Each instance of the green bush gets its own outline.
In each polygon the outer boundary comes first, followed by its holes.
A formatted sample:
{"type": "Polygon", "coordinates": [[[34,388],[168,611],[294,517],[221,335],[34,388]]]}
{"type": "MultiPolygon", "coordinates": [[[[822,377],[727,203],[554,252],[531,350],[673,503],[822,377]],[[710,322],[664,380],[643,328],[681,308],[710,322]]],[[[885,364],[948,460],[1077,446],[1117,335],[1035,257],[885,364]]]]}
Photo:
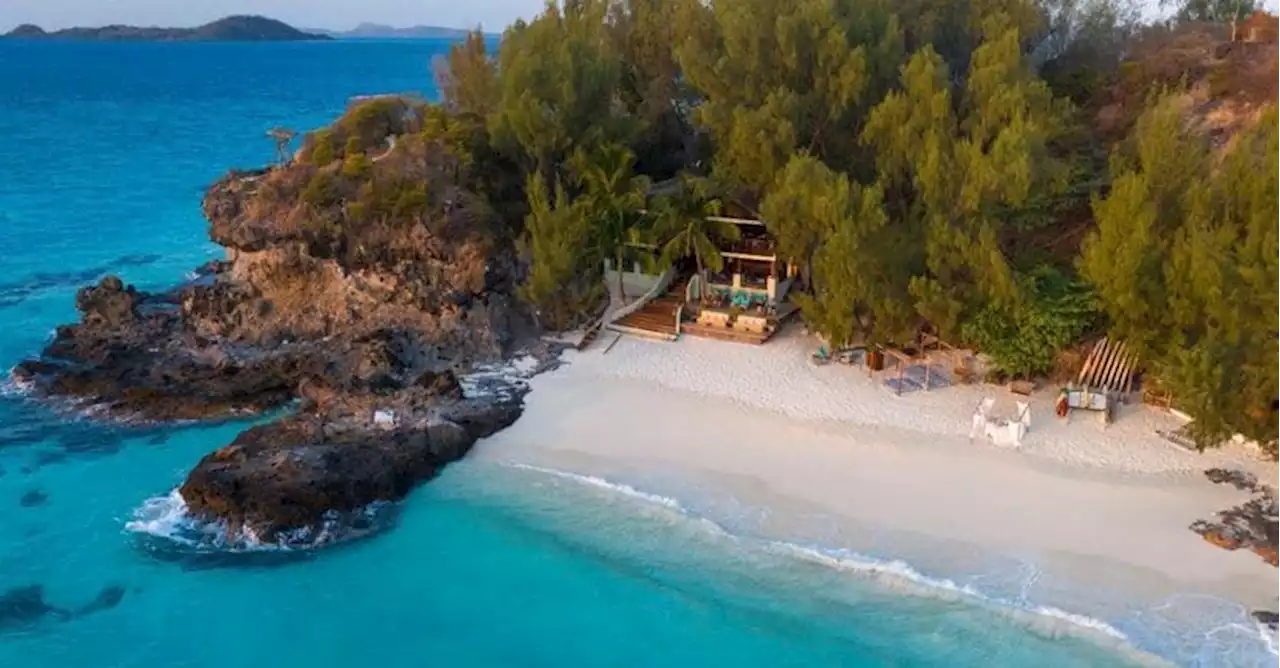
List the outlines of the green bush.
{"type": "Polygon", "coordinates": [[[344,177],[351,179],[359,179],[365,176],[369,171],[372,166],[370,159],[362,153],[349,153],[344,159],[341,172],[344,177]]]}
{"type": "Polygon", "coordinates": [[[344,154],[349,157],[354,154],[363,153],[366,147],[363,145],[361,140],[358,136],[352,135],[347,140],[345,145],[344,154]]]}
{"type": "Polygon", "coordinates": [[[404,183],[401,188],[391,212],[392,217],[396,218],[419,215],[425,213],[429,207],[429,198],[425,186],[420,184],[416,185],[404,183]]]}
{"type": "Polygon", "coordinates": [[[309,157],[309,161],[314,164],[321,167],[328,165],[338,158],[334,147],[332,134],[326,130],[318,131],[314,136],[314,145],[309,157]]]}
{"type": "Polygon", "coordinates": [[[339,130],[347,137],[347,151],[352,152],[366,150],[398,128],[399,116],[404,110],[404,103],[394,98],[381,98],[363,102],[351,109],[338,123],[339,130]]]}
{"type": "Polygon", "coordinates": [[[303,202],[318,208],[327,207],[340,199],[335,178],[328,172],[322,171],[316,173],[309,181],[301,196],[303,202]]]}
{"type": "Polygon", "coordinates": [[[1088,284],[1067,277],[1051,267],[1041,267],[1025,280],[1023,303],[1012,307],[989,304],[960,326],[963,338],[991,357],[995,367],[1006,374],[1028,378],[1051,371],[1057,353],[1076,342],[1096,321],[1099,314],[1095,295],[1088,284]]]}

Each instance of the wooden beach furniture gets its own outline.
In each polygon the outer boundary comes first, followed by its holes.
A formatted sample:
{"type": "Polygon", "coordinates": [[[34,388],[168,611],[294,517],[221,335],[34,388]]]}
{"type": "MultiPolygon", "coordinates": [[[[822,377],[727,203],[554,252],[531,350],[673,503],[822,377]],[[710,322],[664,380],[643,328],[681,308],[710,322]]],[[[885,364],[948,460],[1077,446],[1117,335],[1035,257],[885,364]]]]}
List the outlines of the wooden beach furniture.
{"type": "Polygon", "coordinates": [[[915,345],[909,346],[883,348],[883,354],[894,361],[898,370],[898,377],[888,384],[894,385],[897,394],[901,396],[905,383],[909,380],[926,391],[931,390],[935,379],[945,386],[951,384],[951,378],[947,372],[968,368],[969,356],[965,351],[958,350],[935,335],[922,329],[917,335],[915,345]],[[923,379],[909,377],[908,368],[919,367],[923,372],[923,379]],[[934,365],[941,365],[941,372],[935,372],[934,365]]]}
{"type": "Polygon", "coordinates": [[[711,327],[725,328],[729,327],[729,322],[730,316],[727,312],[704,308],[700,312],[697,319],[698,324],[711,327]]]}
{"type": "Polygon", "coordinates": [[[768,320],[766,316],[760,315],[751,315],[743,313],[736,316],[734,324],[734,328],[742,331],[754,333],[764,333],[768,325],[768,320]]]}

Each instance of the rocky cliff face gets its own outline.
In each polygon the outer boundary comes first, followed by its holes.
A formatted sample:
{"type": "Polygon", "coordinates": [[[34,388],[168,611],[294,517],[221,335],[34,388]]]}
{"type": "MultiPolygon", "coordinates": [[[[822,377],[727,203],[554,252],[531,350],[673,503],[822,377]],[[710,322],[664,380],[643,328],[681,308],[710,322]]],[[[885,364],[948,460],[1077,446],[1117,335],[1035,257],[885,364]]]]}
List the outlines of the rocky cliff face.
{"type": "Polygon", "coordinates": [[[520,316],[514,306],[515,251],[481,198],[465,189],[446,149],[416,132],[416,111],[401,101],[375,100],[373,108],[357,107],[319,138],[312,136],[300,159],[277,169],[231,173],[210,188],[203,203],[212,239],[227,248],[227,259],[204,268],[194,281],[162,294],[142,293],[111,277],[77,295],[80,322],[62,327],[40,358],[21,363],[14,373],[41,394],[75,398],[112,417],[164,420],[222,418],[263,411],[302,398],[300,413],[241,435],[235,443],[204,458],[180,490],[189,507],[197,516],[266,537],[315,526],[329,509],[340,513],[377,500],[396,500],[444,464],[463,455],[475,440],[511,423],[520,413],[519,395],[463,399],[452,371],[499,358],[510,349],[520,316]]]}
{"type": "Polygon", "coordinates": [[[1277,44],[1273,41],[1256,42],[1231,40],[1226,25],[1193,23],[1168,28],[1152,27],[1131,44],[1116,81],[1088,105],[1096,109],[1095,123],[1105,136],[1122,137],[1130,129],[1152,92],[1177,91],[1188,127],[1205,134],[1220,148],[1226,147],[1239,132],[1256,124],[1265,106],[1275,103],[1278,90],[1277,44]]]}

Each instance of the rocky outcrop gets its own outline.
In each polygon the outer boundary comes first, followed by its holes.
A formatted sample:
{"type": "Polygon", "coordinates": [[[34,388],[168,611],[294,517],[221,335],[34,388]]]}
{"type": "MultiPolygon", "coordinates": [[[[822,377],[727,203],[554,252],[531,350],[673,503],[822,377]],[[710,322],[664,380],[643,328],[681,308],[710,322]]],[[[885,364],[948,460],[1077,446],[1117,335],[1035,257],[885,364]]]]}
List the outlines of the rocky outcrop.
{"type": "Polygon", "coordinates": [[[354,108],[331,128],[309,138],[304,154],[285,167],[229,174],[211,187],[203,201],[212,239],[227,248],[227,259],[202,268],[193,281],[164,293],[146,293],[111,276],[78,292],[79,322],[60,328],[41,356],[17,365],[14,375],[42,396],[71,398],[100,416],[164,421],[217,419],[262,412],[299,398],[298,412],[271,424],[250,429],[200,462],[181,487],[181,495],[196,517],[269,539],[314,529],[323,518],[380,501],[393,501],[467,451],[476,440],[515,421],[521,407],[518,393],[464,398],[452,371],[501,359],[511,348],[523,317],[515,307],[516,259],[514,244],[480,196],[466,190],[447,151],[416,134],[416,110],[404,100],[381,98],[354,108]]]}
{"type": "Polygon", "coordinates": [[[320,410],[246,430],[229,445],[203,457],[179,490],[196,519],[225,521],[229,533],[247,535],[263,543],[310,544],[320,535],[329,516],[356,511],[374,502],[400,500],[418,483],[433,476],[443,465],[463,457],[475,441],[514,423],[521,411],[520,396],[492,399],[457,399],[457,383],[447,374],[425,374],[413,387],[390,396],[321,393],[318,400],[313,390],[309,400],[320,401],[320,410]]]}
{"type": "Polygon", "coordinates": [[[211,287],[196,284],[162,296],[140,292],[109,276],[96,285],[80,290],[76,300],[82,322],[60,328],[40,359],[24,361],[14,369],[14,375],[43,394],[72,398],[106,416],[164,421],[220,418],[269,409],[288,400],[298,379],[318,371],[323,351],[314,344],[283,345],[270,349],[249,349],[198,335],[186,326],[179,301],[211,287]]]}
{"type": "Polygon", "coordinates": [[[1259,483],[1254,475],[1246,472],[1214,468],[1204,472],[1211,483],[1228,484],[1242,491],[1253,493],[1254,497],[1235,507],[1219,512],[1213,520],[1198,520],[1189,527],[1211,544],[1228,550],[1245,549],[1251,550],[1272,566],[1280,566],[1280,517],[1275,490],[1259,483]]]}

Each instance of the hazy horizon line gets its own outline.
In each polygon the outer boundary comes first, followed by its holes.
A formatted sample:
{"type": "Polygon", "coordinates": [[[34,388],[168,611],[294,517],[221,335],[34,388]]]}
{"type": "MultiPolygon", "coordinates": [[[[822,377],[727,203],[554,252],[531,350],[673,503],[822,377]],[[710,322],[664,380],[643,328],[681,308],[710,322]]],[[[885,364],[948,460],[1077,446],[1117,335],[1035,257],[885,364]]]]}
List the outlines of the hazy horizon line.
{"type": "Polygon", "coordinates": [[[478,28],[483,32],[489,34],[499,34],[511,24],[505,24],[499,28],[495,29],[484,26],[482,21],[466,27],[423,23],[399,24],[382,22],[375,20],[363,20],[351,25],[337,27],[296,23],[263,14],[232,13],[214,19],[193,23],[178,24],[140,23],[104,23],[95,25],[79,24],[60,26],[28,22],[21,22],[9,24],[0,23],[0,35],[9,32],[23,25],[35,25],[49,32],[74,28],[101,28],[109,26],[125,26],[141,28],[153,28],[174,29],[195,28],[227,18],[238,16],[257,16],[281,22],[301,31],[349,32],[363,25],[373,25],[400,30],[414,28],[434,28],[464,31],[471,31],[478,28]]]}

